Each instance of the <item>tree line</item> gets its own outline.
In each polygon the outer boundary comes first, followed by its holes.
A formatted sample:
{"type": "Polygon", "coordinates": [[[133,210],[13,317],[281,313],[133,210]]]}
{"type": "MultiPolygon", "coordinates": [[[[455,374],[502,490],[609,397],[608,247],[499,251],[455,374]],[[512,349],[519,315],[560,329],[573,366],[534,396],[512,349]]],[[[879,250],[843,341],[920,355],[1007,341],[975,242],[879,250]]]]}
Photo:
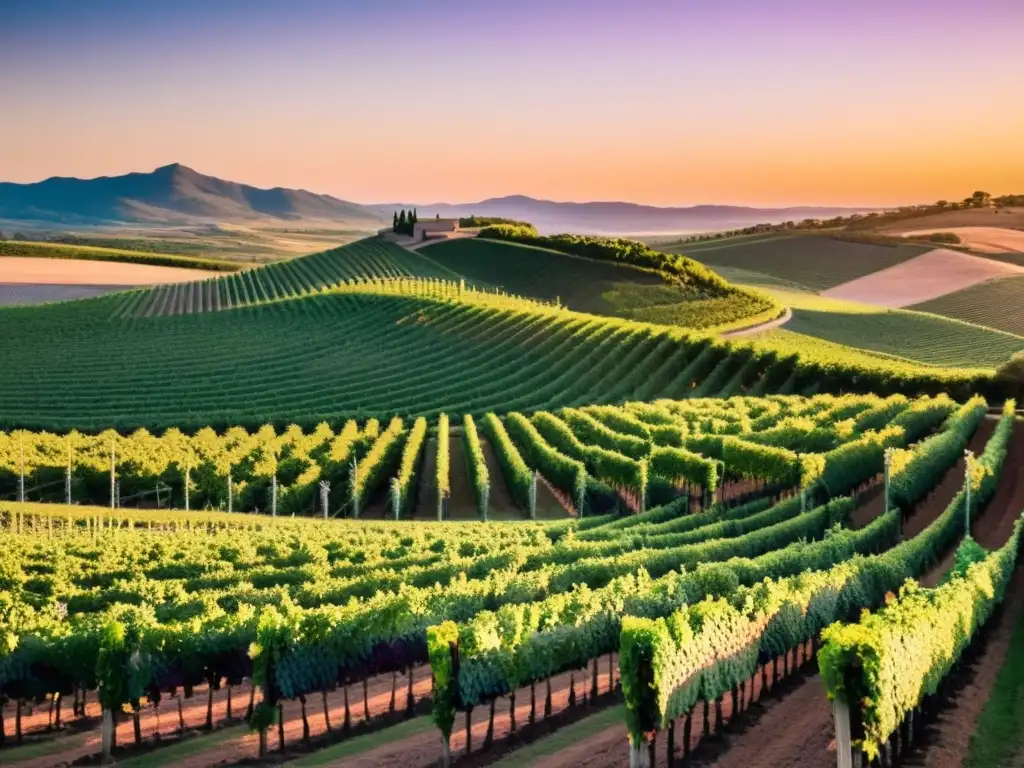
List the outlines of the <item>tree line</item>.
{"type": "Polygon", "coordinates": [[[414,227],[418,220],[418,211],[414,208],[409,211],[403,210],[394,212],[393,217],[393,226],[392,231],[397,234],[401,234],[411,236],[414,234],[414,227]]]}

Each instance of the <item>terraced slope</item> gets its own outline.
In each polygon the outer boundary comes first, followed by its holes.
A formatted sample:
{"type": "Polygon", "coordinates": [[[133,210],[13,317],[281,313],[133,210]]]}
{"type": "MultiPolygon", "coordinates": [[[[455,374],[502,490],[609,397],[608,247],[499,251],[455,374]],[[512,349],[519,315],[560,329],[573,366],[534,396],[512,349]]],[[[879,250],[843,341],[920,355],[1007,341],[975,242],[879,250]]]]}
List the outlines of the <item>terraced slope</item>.
{"type": "Polygon", "coordinates": [[[912,306],[913,309],[945,316],[1019,335],[1024,335],[1024,276],[1005,278],[987,282],[912,306]]]}
{"type": "Polygon", "coordinates": [[[451,279],[452,275],[406,249],[379,238],[369,238],[334,249],[272,264],[207,281],[165,286],[141,294],[128,310],[138,316],[191,314],[247,306],[258,303],[306,295],[345,281],[363,281],[407,277],[433,277],[451,279]]]}

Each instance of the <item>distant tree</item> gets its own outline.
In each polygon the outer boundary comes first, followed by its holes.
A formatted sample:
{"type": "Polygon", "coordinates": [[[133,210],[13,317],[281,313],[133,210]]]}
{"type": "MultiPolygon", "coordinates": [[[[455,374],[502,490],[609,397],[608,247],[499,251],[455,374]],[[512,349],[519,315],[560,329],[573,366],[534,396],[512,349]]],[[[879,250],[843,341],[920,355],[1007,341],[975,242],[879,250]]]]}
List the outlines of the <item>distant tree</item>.
{"type": "Polygon", "coordinates": [[[414,224],[418,222],[418,213],[416,208],[414,208],[412,212],[412,223],[414,224]]]}
{"type": "Polygon", "coordinates": [[[400,213],[398,219],[398,232],[404,234],[405,234],[407,229],[406,225],[407,221],[406,215],[406,211],[403,209],[400,213]]]}
{"type": "Polygon", "coordinates": [[[976,207],[981,207],[986,206],[992,197],[989,193],[982,191],[975,191],[970,199],[976,207]]]}
{"type": "Polygon", "coordinates": [[[399,216],[396,210],[393,215],[393,232],[397,233],[399,226],[399,216]]]}
{"type": "Polygon", "coordinates": [[[944,208],[949,204],[948,201],[944,200],[940,200],[935,203],[936,207],[940,208],[944,208]]]}
{"type": "Polygon", "coordinates": [[[436,220],[440,220],[440,213],[436,214],[436,220]]]}
{"type": "Polygon", "coordinates": [[[18,241],[25,241],[29,239],[24,233],[15,231],[13,234],[11,239],[18,241]]]}

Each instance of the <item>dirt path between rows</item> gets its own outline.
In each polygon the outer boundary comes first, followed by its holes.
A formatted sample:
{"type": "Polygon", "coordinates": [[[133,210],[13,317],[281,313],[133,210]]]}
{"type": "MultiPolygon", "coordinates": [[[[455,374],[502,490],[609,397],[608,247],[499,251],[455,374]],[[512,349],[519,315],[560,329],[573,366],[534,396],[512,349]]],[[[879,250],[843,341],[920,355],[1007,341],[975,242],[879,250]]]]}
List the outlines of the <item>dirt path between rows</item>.
{"type": "Polygon", "coordinates": [[[488,518],[496,520],[520,520],[525,518],[526,513],[517,506],[513,500],[505,478],[492,446],[486,439],[481,438],[480,443],[487,465],[490,482],[490,490],[488,518]]]}
{"type": "MultiPolygon", "coordinates": [[[[995,549],[1004,545],[1012,532],[1015,521],[1024,509],[1024,442],[1024,422],[1016,422],[1009,442],[1002,478],[995,494],[985,510],[975,514],[971,522],[971,532],[976,541],[986,549],[995,549]]],[[[933,586],[953,564],[955,557],[955,546],[941,560],[932,573],[921,580],[924,586],[933,586]]]]}
{"type": "MultiPolygon", "coordinates": [[[[350,768],[424,768],[437,764],[442,752],[440,732],[435,728],[425,732],[335,763],[350,768]]],[[[474,754],[482,748],[488,727],[489,711],[488,706],[480,706],[473,709],[471,718],[472,752],[467,758],[465,754],[466,745],[465,714],[457,713],[451,739],[452,758],[463,758],[462,765],[483,765],[498,758],[501,753],[495,750],[481,754],[479,763],[474,760],[474,754]]],[[[552,702],[552,717],[569,710],[570,672],[551,678],[552,702]]],[[[511,732],[510,697],[501,697],[495,702],[494,737],[496,741],[505,738],[511,732]]],[[[517,728],[521,733],[527,725],[530,708],[530,686],[517,690],[515,712],[517,728]]],[[[603,656],[599,664],[599,695],[609,693],[609,668],[616,687],[619,683],[617,657],[609,666],[609,656],[603,656]]],[[[584,690],[589,692],[592,671],[577,671],[571,675],[575,681],[577,706],[581,706],[584,690]]],[[[543,728],[545,685],[539,682],[536,686],[537,723],[543,728]]]]}
{"type": "MultiPolygon", "coordinates": [[[[425,520],[437,520],[437,480],[436,476],[437,458],[437,438],[429,438],[425,447],[425,454],[420,469],[417,497],[413,515],[416,519],[425,520]]],[[[449,474],[452,469],[449,465],[449,474]]]]}
{"type": "Polygon", "coordinates": [[[792,311],[790,307],[785,307],[781,315],[771,320],[751,326],[746,327],[730,331],[720,334],[721,338],[737,338],[749,336],[761,333],[778,328],[789,322],[792,318],[792,311]]]}
{"type": "MultiPolygon", "coordinates": [[[[11,759],[0,749],[0,764],[28,768],[55,768],[100,751],[99,707],[92,693],[86,714],[93,718],[92,729],[69,738],[65,748],[40,757],[26,760],[11,759]]],[[[175,761],[175,768],[208,768],[258,756],[258,735],[245,729],[237,737],[218,743],[210,749],[175,761]]],[[[167,744],[177,743],[178,717],[176,699],[166,697],[158,711],[148,706],[142,713],[141,724],[143,739],[151,744],[159,739],[167,744]]],[[[373,678],[367,682],[367,704],[371,719],[389,712],[392,693],[393,675],[387,674],[373,678]]],[[[193,698],[183,700],[183,713],[187,730],[200,730],[206,721],[207,688],[196,688],[193,698]]],[[[287,700],[284,704],[285,744],[296,745],[302,741],[301,703],[287,700]]],[[[321,696],[312,694],[307,700],[307,715],[311,739],[327,732],[321,696]]],[[[364,721],[365,711],[362,684],[353,684],[348,689],[350,718],[353,728],[364,721]]],[[[339,689],[328,694],[327,701],[332,728],[339,731],[344,721],[344,689],[339,689]]],[[[249,699],[250,686],[246,683],[232,689],[233,723],[242,722],[249,699]]],[[[425,665],[414,670],[413,694],[417,702],[431,693],[431,677],[429,667],[425,665]]],[[[214,722],[217,727],[225,724],[227,713],[227,688],[214,694],[214,722]]],[[[131,717],[123,716],[117,726],[117,744],[130,748],[134,742],[131,717]]],[[[400,712],[405,709],[408,677],[398,674],[395,695],[396,710],[400,712]]],[[[278,736],[276,726],[267,734],[271,752],[277,749],[278,736]]],[[[43,729],[46,725],[46,710],[33,716],[43,729]]],[[[55,732],[52,736],[43,733],[43,740],[64,737],[55,732]]],[[[7,721],[9,735],[13,730],[13,718],[7,721]]],[[[159,748],[151,754],[158,760],[159,748]]]]}
{"type": "MultiPolygon", "coordinates": [[[[691,748],[699,750],[692,757],[694,765],[707,764],[722,768],[774,768],[781,766],[800,768],[831,768],[835,765],[833,719],[821,681],[811,663],[809,675],[782,682],[783,698],[767,697],[740,716],[739,723],[745,726],[733,736],[725,731],[723,739],[702,744],[698,719],[691,734],[691,748]]],[[[597,768],[618,768],[629,763],[626,729],[624,725],[605,731],[530,765],[548,768],[576,764],[597,768]],[[584,758],[586,762],[572,762],[584,758]]],[[[904,532],[922,530],[944,511],[960,489],[963,476],[963,459],[944,476],[941,483],[915,509],[904,525],[904,532]]],[[[851,518],[865,524],[881,512],[884,500],[875,487],[863,492],[851,518]]],[[[970,449],[979,454],[995,429],[996,421],[984,420],[970,442],[970,449]]],[[[660,734],[655,767],[668,764],[664,744],[665,734],[660,734]]],[[[723,702],[724,716],[727,724],[731,718],[731,700],[727,696],[723,702]]],[[[998,504],[1005,487],[1015,487],[1016,481],[1006,483],[1004,478],[993,504],[998,504]]],[[[755,675],[755,698],[760,697],[760,681],[755,675]]],[[[681,750],[680,728],[677,724],[677,757],[681,750]]],[[[1005,466],[1008,474],[1014,471],[1009,454],[1005,466]]]]}
{"type": "Polygon", "coordinates": [[[470,480],[465,455],[465,445],[462,432],[450,431],[450,495],[448,503],[448,519],[455,520],[468,520],[479,521],[480,517],[475,490],[470,480]]]}

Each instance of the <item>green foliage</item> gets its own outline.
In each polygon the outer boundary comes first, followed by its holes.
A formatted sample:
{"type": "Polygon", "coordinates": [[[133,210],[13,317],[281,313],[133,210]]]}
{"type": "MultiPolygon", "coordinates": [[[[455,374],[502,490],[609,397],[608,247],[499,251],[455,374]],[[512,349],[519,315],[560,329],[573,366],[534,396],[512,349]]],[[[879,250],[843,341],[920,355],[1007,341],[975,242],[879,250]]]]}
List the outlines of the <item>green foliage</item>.
{"type": "Polygon", "coordinates": [[[512,498],[521,509],[531,510],[530,494],[533,481],[533,472],[523,459],[519,451],[499,418],[493,414],[486,414],[481,421],[482,428],[496,456],[512,498]]]}
{"type": "Polygon", "coordinates": [[[650,454],[649,467],[652,474],[677,482],[689,483],[711,492],[717,489],[720,479],[720,463],[683,448],[663,447],[655,447],[650,454]]]}
{"type": "Polygon", "coordinates": [[[490,479],[486,461],[474,419],[468,414],[463,417],[463,430],[464,450],[467,466],[467,472],[476,497],[482,519],[486,520],[488,513],[488,500],[490,489],[490,479]]]}
{"type": "Polygon", "coordinates": [[[983,561],[989,553],[970,535],[965,535],[955,553],[954,563],[952,567],[943,578],[942,582],[944,583],[954,578],[965,575],[972,564],[983,561]]]}
{"type": "Polygon", "coordinates": [[[413,512],[418,490],[419,476],[423,458],[423,449],[427,434],[427,420],[421,416],[415,421],[402,450],[398,473],[396,477],[401,516],[407,517],[413,512]]]}
{"type": "Polygon", "coordinates": [[[427,628],[427,646],[433,677],[433,687],[432,691],[433,703],[432,716],[446,742],[450,737],[453,726],[458,698],[457,682],[456,678],[458,670],[453,667],[452,646],[458,642],[458,629],[452,621],[427,628]]]}
{"type": "Polygon", "coordinates": [[[948,428],[924,441],[920,449],[913,452],[899,451],[894,454],[891,484],[891,502],[907,510],[922,497],[942,477],[950,463],[960,457],[987,411],[988,406],[984,398],[976,397],[969,401],[949,418],[948,428]]]}
{"type": "Polygon", "coordinates": [[[587,473],[583,462],[566,456],[554,448],[548,443],[529,419],[518,413],[510,413],[505,420],[506,428],[528,464],[540,472],[557,488],[568,494],[570,499],[578,505],[584,499],[587,481],[587,473]]]}
{"type": "Polygon", "coordinates": [[[480,238],[503,240],[551,249],[566,254],[627,265],[657,273],[667,284],[684,286],[696,292],[691,301],[665,302],[655,309],[666,309],[668,313],[652,314],[652,307],[643,307],[635,319],[644,319],[654,322],[700,328],[731,325],[739,321],[758,322],[750,318],[762,315],[767,319],[780,313],[782,308],[766,294],[733,286],[712,270],[689,258],[653,250],[641,242],[618,238],[572,235],[541,236],[525,227],[503,225],[482,229],[480,238]]]}
{"type": "Polygon", "coordinates": [[[641,438],[633,435],[616,431],[583,411],[572,408],[564,408],[558,413],[580,441],[596,445],[609,451],[613,451],[637,460],[642,459],[649,455],[651,448],[650,439],[641,438]]]}
{"type": "Polygon", "coordinates": [[[516,227],[524,231],[531,231],[536,234],[536,230],[527,222],[498,217],[484,217],[472,215],[474,216],[464,217],[459,219],[459,225],[463,228],[478,228],[504,225],[516,227]]]}
{"type": "Polygon", "coordinates": [[[862,724],[865,735],[860,745],[872,759],[909,712],[920,704],[924,696],[936,692],[940,683],[1002,599],[1016,562],[1020,523],[1005,546],[981,561],[971,563],[966,569],[935,589],[923,589],[910,580],[900,590],[899,598],[875,613],[865,613],[858,624],[836,624],[825,630],[818,660],[829,697],[844,700],[862,724]]]}
{"type": "MultiPolygon", "coordinates": [[[[351,491],[354,508],[353,513],[357,518],[370,498],[392,472],[401,455],[405,433],[402,418],[394,417],[373,443],[365,457],[357,462],[351,491]]],[[[422,430],[419,437],[421,443],[426,428],[424,419],[422,430]]],[[[420,446],[416,445],[416,455],[420,446]]]]}
{"type": "Polygon", "coordinates": [[[439,521],[442,517],[444,501],[450,497],[450,434],[449,419],[447,415],[442,413],[438,418],[436,443],[435,486],[437,490],[437,516],[439,521]]]}

